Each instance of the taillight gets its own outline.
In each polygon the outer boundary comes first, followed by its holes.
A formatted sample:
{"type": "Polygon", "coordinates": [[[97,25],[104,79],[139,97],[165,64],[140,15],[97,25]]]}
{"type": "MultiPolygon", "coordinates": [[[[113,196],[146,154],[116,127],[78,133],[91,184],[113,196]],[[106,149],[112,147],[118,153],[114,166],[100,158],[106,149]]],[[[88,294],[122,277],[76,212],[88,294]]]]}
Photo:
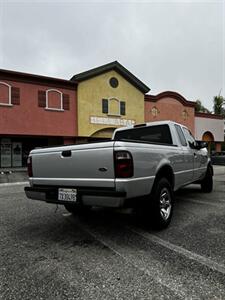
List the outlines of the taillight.
{"type": "Polygon", "coordinates": [[[118,178],[128,178],[133,176],[133,159],[131,154],[127,151],[117,151],[114,153],[115,167],[115,177],[118,178]]]}
{"type": "Polygon", "coordinates": [[[32,158],[30,155],[27,160],[27,167],[28,175],[29,177],[33,177],[32,162],[32,158]]]}

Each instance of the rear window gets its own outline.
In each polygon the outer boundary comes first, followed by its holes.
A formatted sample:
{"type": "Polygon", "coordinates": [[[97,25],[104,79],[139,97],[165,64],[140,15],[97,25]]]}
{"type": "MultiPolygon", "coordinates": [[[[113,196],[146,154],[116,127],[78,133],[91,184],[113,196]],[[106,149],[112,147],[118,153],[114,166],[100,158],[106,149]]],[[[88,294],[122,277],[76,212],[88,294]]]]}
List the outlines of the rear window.
{"type": "Polygon", "coordinates": [[[115,140],[131,140],[147,142],[153,143],[166,144],[172,145],[172,140],[170,130],[168,125],[155,125],[157,126],[142,127],[124,130],[122,131],[118,131],[115,135],[115,140]]]}

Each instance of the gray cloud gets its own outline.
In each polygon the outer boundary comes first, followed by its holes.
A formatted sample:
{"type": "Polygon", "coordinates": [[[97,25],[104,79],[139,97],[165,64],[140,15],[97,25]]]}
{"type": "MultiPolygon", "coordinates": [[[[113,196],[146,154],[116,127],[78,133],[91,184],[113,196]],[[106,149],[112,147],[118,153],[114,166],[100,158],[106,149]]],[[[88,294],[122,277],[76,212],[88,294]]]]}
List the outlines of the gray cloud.
{"type": "Polygon", "coordinates": [[[201,99],[204,105],[212,110],[212,99],[222,87],[225,95],[225,83],[224,79],[225,55],[224,40],[225,36],[224,25],[224,16],[225,6],[223,1],[185,1],[179,2],[169,1],[165,2],[155,1],[127,1],[102,2],[88,1],[79,2],[70,0],[66,2],[54,1],[6,1],[0,2],[0,67],[3,68],[69,79],[72,75],[109,62],[115,60],[119,61],[144,82],[151,87],[153,94],[166,90],[176,90],[190,100],[201,99]]]}

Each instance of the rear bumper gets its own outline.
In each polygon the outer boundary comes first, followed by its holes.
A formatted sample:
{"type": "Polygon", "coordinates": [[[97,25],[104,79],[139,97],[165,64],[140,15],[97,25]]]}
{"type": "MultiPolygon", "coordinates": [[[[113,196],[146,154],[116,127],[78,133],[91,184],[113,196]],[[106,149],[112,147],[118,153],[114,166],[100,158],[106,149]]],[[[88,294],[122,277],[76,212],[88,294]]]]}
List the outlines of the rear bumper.
{"type": "MultiPolygon", "coordinates": [[[[95,189],[91,189],[77,188],[78,194],[76,205],[77,204],[88,206],[114,207],[120,207],[124,206],[126,198],[126,192],[118,192],[111,190],[98,189],[94,190],[95,189]]],[[[72,202],[62,201],[58,200],[58,187],[25,187],[24,189],[27,197],[30,199],[44,201],[49,203],[62,204],[67,204],[72,202]]]]}

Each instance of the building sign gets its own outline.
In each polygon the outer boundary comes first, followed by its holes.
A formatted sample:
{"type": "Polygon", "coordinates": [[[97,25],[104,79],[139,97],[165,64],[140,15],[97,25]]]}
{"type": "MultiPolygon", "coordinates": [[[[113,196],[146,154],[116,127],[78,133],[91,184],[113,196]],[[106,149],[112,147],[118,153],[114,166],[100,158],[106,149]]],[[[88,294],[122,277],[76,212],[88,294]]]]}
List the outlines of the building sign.
{"type": "Polygon", "coordinates": [[[1,167],[11,167],[11,163],[12,149],[11,140],[9,139],[2,139],[1,142],[1,167]]]}
{"type": "Polygon", "coordinates": [[[130,120],[117,118],[103,117],[91,116],[90,119],[90,123],[93,124],[107,125],[120,126],[130,126],[135,124],[135,120],[130,120]]]}
{"type": "Polygon", "coordinates": [[[13,142],[12,147],[12,163],[13,167],[22,167],[22,143],[17,142],[13,142]]]}

